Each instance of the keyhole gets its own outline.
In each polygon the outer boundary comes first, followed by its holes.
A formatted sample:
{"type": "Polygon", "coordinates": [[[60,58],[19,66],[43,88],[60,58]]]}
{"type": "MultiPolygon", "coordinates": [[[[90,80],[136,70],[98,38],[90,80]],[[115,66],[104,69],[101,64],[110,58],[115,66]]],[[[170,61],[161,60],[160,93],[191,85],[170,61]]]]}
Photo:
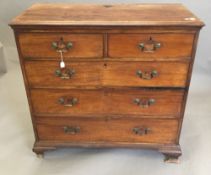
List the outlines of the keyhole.
{"type": "Polygon", "coordinates": [[[102,5],[106,8],[108,8],[112,7],[112,5],[102,5]]]}
{"type": "Polygon", "coordinates": [[[63,42],[63,37],[60,37],[60,42],[63,42]]]}
{"type": "Polygon", "coordinates": [[[104,67],[106,68],[107,67],[107,63],[104,63],[104,67]]]}

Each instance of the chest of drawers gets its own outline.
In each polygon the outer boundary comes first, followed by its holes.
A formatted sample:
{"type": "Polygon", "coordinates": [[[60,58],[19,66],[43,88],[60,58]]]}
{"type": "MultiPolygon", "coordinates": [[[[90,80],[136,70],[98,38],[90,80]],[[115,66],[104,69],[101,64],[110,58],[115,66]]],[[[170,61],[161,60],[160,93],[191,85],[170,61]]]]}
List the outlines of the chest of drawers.
{"type": "Polygon", "coordinates": [[[36,154],[43,154],[44,151],[51,150],[61,147],[77,146],[94,147],[130,147],[155,149],[163,153],[168,161],[176,161],[181,154],[179,140],[187,96],[199,32],[203,24],[200,20],[180,4],[140,4],[106,5],[36,4],[14,19],[10,24],[14,30],[23,75],[36,139],[33,150],[36,154]]]}

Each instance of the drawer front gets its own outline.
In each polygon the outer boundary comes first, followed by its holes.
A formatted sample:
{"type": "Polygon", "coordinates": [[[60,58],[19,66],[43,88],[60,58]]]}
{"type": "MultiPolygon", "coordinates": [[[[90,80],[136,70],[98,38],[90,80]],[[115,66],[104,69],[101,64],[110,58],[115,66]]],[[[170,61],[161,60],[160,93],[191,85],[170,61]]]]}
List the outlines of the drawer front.
{"type": "Polygon", "coordinates": [[[123,86],[134,87],[185,87],[186,83],[189,62],[104,62],[66,62],[66,69],[62,71],[59,67],[59,62],[53,61],[26,61],[25,66],[26,73],[30,87],[63,87],[65,88],[75,86],[115,86],[119,87],[123,86]]]}
{"type": "Polygon", "coordinates": [[[111,86],[109,85],[116,86],[122,86],[145,87],[184,87],[186,86],[186,82],[189,64],[189,62],[110,62],[107,66],[105,71],[103,75],[104,75],[103,79],[104,85],[111,86]]]}
{"type": "Polygon", "coordinates": [[[137,119],[132,120],[128,119],[113,119],[109,120],[99,119],[57,119],[39,118],[36,125],[39,139],[46,141],[50,141],[85,142],[103,142],[107,141],[112,142],[125,142],[140,143],[173,143],[176,141],[178,129],[178,121],[176,120],[137,119]]]}
{"type": "Polygon", "coordinates": [[[132,57],[152,58],[156,59],[157,58],[179,58],[188,57],[188,59],[191,55],[194,36],[193,34],[110,34],[109,37],[108,42],[109,40],[108,49],[108,55],[111,57],[123,57],[121,58],[127,57],[134,58],[132,57]]]}
{"type": "Polygon", "coordinates": [[[40,57],[40,58],[44,57],[46,58],[59,57],[60,55],[57,50],[63,48],[65,52],[64,51],[64,56],[67,60],[68,57],[80,58],[80,57],[84,58],[95,57],[102,57],[103,53],[103,36],[100,34],[81,34],[49,33],[23,33],[19,34],[19,40],[21,52],[24,57],[40,57]]]}
{"type": "Polygon", "coordinates": [[[33,105],[34,113],[37,115],[61,115],[69,117],[74,116],[105,116],[109,115],[116,116],[129,116],[127,115],[138,117],[148,116],[156,118],[159,117],[164,118],[171,117],[179,117],[180,112],[183,98],[184,94],[184,90],[117,90],[112,89],[102,90],[46,90],[34,89],[30,91],[33,105]]]}
{"type": "Polygon", "coordinates": [[[33,87],[60,87],[81,86],[95,86],[100,85],[101,78],[101,74],[103,65],[96,62],[66,62],[66,69],[62,70],[59,65],[59,61],[28,61],[26,62],[25,63],[25,68],[28,81],[30,86],[33,87]]]}

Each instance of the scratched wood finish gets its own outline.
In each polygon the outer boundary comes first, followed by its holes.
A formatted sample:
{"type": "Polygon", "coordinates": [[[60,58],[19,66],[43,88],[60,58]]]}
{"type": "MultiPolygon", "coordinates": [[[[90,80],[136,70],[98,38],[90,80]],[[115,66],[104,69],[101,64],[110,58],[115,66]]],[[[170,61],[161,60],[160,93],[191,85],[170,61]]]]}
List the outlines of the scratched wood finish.
{"type": "Polygon", "coordinates": [[[83,86],[112,86],[145,87],[185,87],[189,62],[134,62],[111,62],[107,61],[97,62],[66,62],[66,68],[75,69],[75,74],[69,79],[62,79],[55,75],[55,71],[59,69],[59,64],[60,60],[56,61],[41,61],[43,62],[29,61],[25,62],[26,75],[27,75],[29,83],[31,87],[58,87],[63,88],[83,86]],[[149,73],[154,70],[158,71],[158,75],[149,80],[144,79],[139,77],[136,73],[139,69],[144,73],[149,73]]]}
{"type": "Polygon", "coordinates": [[[14,19],[10,24],[14,31],[29,104],[32,118],[35,136],[34,152],[41,155],[47,150],[52,150],[62,146],[131,147],[156,149],[165,155],[168,161],[176,161],[182,152],[179,143],[180,135],[191,76],[200,28],[204,26],[203,22],[180,4],[134,4],[108,5],[58,4],[36,4],[14,19]],[[66,68],[75,69],[75,74],[69,79],[62,79],[54,74],[59,67],[59,53],[51,47],[52,42],[62,39],[66,42],[73,42],[73,47],[64,53],[66,68]],[[69,97],[77,96],[78,100],[73,107],[63,106],[64,102],[58,104],[58,98],[69,97]],[[80,126],[80,132],[73,134],[64,132],[64,126],[80,126]],[[133,127],[150,128],[138,135],[133,132],[133,127]],[[134,98],[140,99],[142,103],[134,103],[134,98]],[[154,103],[147,103],[150,98],[154,98],[154,103]]]}
{"type": "Polygon", "coordinates": [[[58,119],[54,120],[46,118],[42,118],[37,120],[37,124],[38,136],[41,141],[44,140],[59,141],[84,142],[91,141],[98,142],[96,141],[102,142],[111,141],[115,143],[119,141],[130,142],[135,142],[158,143],[162,143],[167,144],[174,143],[176,138],[178,127],[178,121],[174,120],[136,119],[132,120],[128,119],[122,119],[106,121],[102,119],[95,120],[97,119],[58,119]],[[69,126],[80,127],[79,133],[73,134],[69,134],[64,132],[64,126],[69,126]],[[138,135],[133,132],[133,128],[140,127],[149,128],[149,134],[138,135]]]}
{"type": "Polygon", "coordinates": [[[59,117],[59,115],[74,116],[105,116],[109,115],[116,116],[126,116],[130,115],[142,117],[145,116],[156,118],[159,117],[165,118],[180,117],[181,103],[185,94],[183,90],[131,90],[116,90],[112,89],[102,90],[48,90],[33,89],[35,90],[31,90],[31,97],[33,102],[32,106],[36,115],[43,115],[50,114],[55,117],[59,117]],[[73,106],[69,107],[59,103],[59,99],[62,97],[67,99],[78,98],[78,103],[73,106]],[[156,103],[144,108],[142,105],[146,104],[149,99],[154,99],[156,103]],[[143,100],[143,104],[138,105],[133,101],[137,98],[143,100]]]}
{"type": "Polygon", "coordinates": [[[52,48],[52,42],[58,42],[62,37],[64,42],[70,42],[74,45],[68,51],[64,53],[64,57],[66,58],[71,57],[75,58],[80,57],[84,58],[95,57],[102,57],[103,53],[103,36],[99,34],[74,34],[68,33],[70,34],[58,33],[50,33],[46,32],[48,33],[21,33],[19,36],[20,48],[23,56],[31,58],[35,57],[45,57],[49,58],[54,57],[60,58],[60,55],[56,50],[52,48]]]}
{"type": "Polygon", "coordinates": [[[150,33],[148,34],[110,34],[108,37],[108,53],[109,57],[120,57],[122,58],[127,57],[132,58],[136,57],[149,58],[155,58],[153,59],[163,58],[163,57],[167,59],[170,58],[190,58],[192,51],[192,46],[194,38],[194,35],[189,33],[183,34],[156,34],[150,33]],[[150,38],[157,43],[161,43],[161,47],[156,49],[155,51],[149,53],[142,51],[142,50],[139,46],[140,42],[145,44],[150,38]]]}
{"type": "Polygon", "coordinates": [[[186,8],[180,4],[115,4],[106,5],[86,4],[73,4],[49,3],[47,4],[35,4],[13,20],[10,25],[14,26],[29,25],[27,26],[33,25],[34,27],[47,25],[50,26],[82,26],[91,26],[95,25],[102,26],[162,26],[202,26],[204,22],[202,22],[186,8]],[[194,20],[190,20],[190,18],[194,18],[194,20]]]}

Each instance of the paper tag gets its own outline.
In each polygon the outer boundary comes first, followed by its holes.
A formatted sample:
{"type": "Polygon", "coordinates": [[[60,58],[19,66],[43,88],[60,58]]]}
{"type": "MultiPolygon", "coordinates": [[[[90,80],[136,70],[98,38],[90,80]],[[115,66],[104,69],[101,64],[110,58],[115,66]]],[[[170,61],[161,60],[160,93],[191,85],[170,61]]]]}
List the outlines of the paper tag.
{"type": "Polygon", "coordinates": [[[65,64],[64,61],[61,61],[60,64],[60,68],[65,68],[65,64]]]}

